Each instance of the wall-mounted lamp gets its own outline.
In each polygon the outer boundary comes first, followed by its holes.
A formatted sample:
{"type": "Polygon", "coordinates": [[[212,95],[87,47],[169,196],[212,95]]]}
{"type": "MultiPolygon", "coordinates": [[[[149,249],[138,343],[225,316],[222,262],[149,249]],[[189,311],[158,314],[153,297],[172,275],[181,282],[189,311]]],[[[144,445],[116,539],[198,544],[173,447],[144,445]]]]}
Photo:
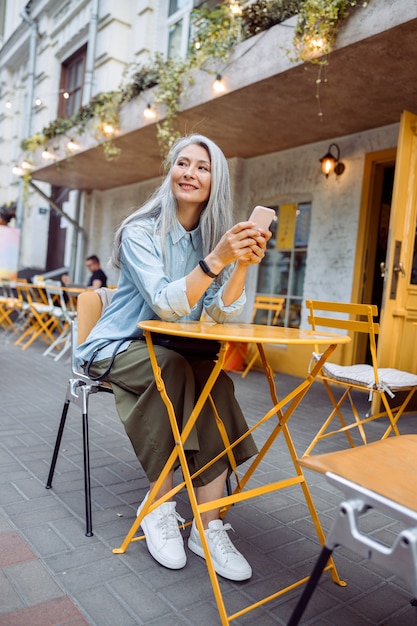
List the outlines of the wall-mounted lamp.
{"type": "Polygon", "coordinates": [[[327,178],[330,173],[334,172],[338,178],[345,170],[345,166],[340,160],[340,148],[336,143],[332,143],[329,147],[328,152],[320,159],[322,172],[327,178]],[[336,152],[336,156],[332,152],[332,148],[335,148],[336,152]]]}

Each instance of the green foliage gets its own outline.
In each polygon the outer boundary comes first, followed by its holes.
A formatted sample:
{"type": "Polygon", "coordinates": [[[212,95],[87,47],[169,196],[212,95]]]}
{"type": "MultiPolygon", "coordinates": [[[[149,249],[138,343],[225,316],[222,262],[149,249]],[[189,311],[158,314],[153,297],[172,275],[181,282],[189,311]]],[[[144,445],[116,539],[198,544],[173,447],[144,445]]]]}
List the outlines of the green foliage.
{"type": "Polygon", "coordinates": [[[200,66],[205,63],[207,59],[215,59],[226,60],[230,53],[241,38],[241,15],[232,13],[230,4],[219,4],[211,10],[206,4],[199,8],[193,10],[191,17],[195,32],[195,36],[190,45],[190,54],[196,56],[196,63],[200,66]]]}
{"type": "Polygon", "coordinates": [[[357,5],[366,6],[366,0],[257,0],[241,9],[236,0],[228,0],[211,8],[205,4],[192,12],[194,38],[190,45],[189,53],[186,58],[171,58],[166,60],[158,53],[145,65],[133,64],[127,68],[119,91],[98,94],[86,105],[82,106],[73,117],[56,119],[43,129],[43,133],[35,135],[22,142],[24,152],[30,152],[57,136],[84,132],[88,123],[93,120],[93,133],[102,143],[106,158],[116,159],[120,152],[103,128],[104,123],[111,125],[116,131],[119,125],[119,110],[121,105],[128,102],[148,89],[153,89],[153,103],[162,107],[163,119],[157,123],[157,136],[162,155],[165,156],[180,133],[175,125],[182,97],[188,84],[192,83],[193,71],[201,68],[214,73],[209,62],[215,60],[225,62],[239,42],[268,29],[294,15],[298,15],[294,38],[294,44],[297,60],[323,64],[327,62],[325,55],[333,48],[341,22],[349,15],[349,10],[357,5]]]}
{"type": "Polygon", "coordinates": [[[161,59],[160,55],[156,55],[155,61],[145,65],[132,64],[125,71],[121,87],[120,96],[121,103],[128,102],[139,95],[143,92],[156,86],[160,79],[160,69],[161,59]]]}
{"type": "Polygon", "coordinates": [[[35,134],[21,142],[21,147],[24,152],[31,152],[47,143],[48,139],[44,134],[35,134]]]}
{"type": "Polygon", "coordinates": [[[190,72],[194,64],[194,59],[190,56],[185,58],[171,59],[163,61],[162,57],[158,55],[156,61],[159,67],[159,81],[156,87],[154,95],[154,104],[164,106],[164,119],[157,124],[157,136],[160,149],[162,155],[166,156],[175,140],[180,136],[180,132],[175,128],[175,122],[179,109],[180,99],[185,87],[185,79],[191,80],[191,76],[190,72]]]}
{"type": "Polygon", "coordinates": [[[257,0],[243,9],[242,14],[242,30],[244,34],[244,38],[248,38],[266,30],[279,23],[297,14],[299,11],[300,0],[257,0]]]}
{"type": "Polygon", "coordinates": [[[357,5],[366,6],[367,0],[305,0],[299,4],[299,16],[295,32],[294,43],[299,60],[321,63],[327,63],[326,59],[315,58],[319,55],[321,57],[329,53],[334,45],[341,23],[349,16],[349,10],[357,5]]]}

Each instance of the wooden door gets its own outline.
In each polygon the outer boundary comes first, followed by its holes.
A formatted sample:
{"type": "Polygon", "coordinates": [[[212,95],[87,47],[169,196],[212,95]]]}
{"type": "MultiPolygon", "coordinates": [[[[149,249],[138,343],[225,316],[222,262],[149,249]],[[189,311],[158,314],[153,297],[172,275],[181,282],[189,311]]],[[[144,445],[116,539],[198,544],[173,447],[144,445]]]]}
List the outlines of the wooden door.
{"type": "Polygon", "coordinates": [[[395,367],[417,373],[417,232],[416,228],[417,212],[417,116],[405,110],[401,118],[389,228],[385,275],[383,289],[380,317],[381,330],[378,342],[378,361],[381,367],[395,367]]]}

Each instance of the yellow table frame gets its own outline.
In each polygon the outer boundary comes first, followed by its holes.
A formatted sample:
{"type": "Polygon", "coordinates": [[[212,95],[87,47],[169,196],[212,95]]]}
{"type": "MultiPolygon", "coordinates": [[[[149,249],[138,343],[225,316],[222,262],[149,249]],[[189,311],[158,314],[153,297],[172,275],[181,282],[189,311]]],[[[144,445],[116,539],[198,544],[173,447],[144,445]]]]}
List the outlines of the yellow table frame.
{"type": "MultiPolygon", "coordinates": [[[[174,448],[141,513],[135,520],[119,548],[113,549],[114,553],[124,553],[130,543],[145,538],[136,534],[143,518],[163,502],[169,500],[185,486],[206,558],[206,563],[222,625],[228,625],[231,621],[305,583],[308,576],[258,601],[231,615],[227,615],[218,580],[215,572],[201,518],[201,513],[221,506],[224,513],[235,503],[295,485],[301,486],[320,544],[324,545],[325,537],[302,470],[297,461],[297,456],[287,423],[311,386],[323,365],[339,344],[350,342],[349,336],[287,328],[235,323],[219,324],[208,322],[190,322],[172,323],[153,320],[139,323],[144,333],[157,386],[167,409],[175,443],[174,448]],[[223,367],[227,349],[232,342],[256,343],[268,381],[273,407],[239,439],[231,443],[227,439],[226,432],[212,400],[210,393],[223,367]],[[152,341],[151,332],[186,337],[220,340],[221,346],[218,358],[208,379],[182,432],[179,431],[174,409],[166,391],[152,341]],[[231,495],[201,505],[197,503],[192,481],[197,474],[190,474],[184,449],[184,445],[207,399],[211,402],[216,416],[218,426],[226,449],[197,473],[202,472],[221,456],[227,454],[237,479],[237,486],[231,495]],[[266,344],[324,345],[322,356],[304,380],[280,401],[277,395],[272,370],[267,361],[263,347],[266,344]],[[295,476],[242,492],[244,488],[278,436],[282,431],[295,469],[295,476]],[[238,478],[232,449],[243,439],[275,415],[279,420],[242,478],[238,478]],[[156,494],[178,458],[184,479],[163,497],[156,499],[156,494]]],[[[339,577],[332,558],[324,569],[330,571],[333,581],[342,586],[346,585],[339,577]]]]}

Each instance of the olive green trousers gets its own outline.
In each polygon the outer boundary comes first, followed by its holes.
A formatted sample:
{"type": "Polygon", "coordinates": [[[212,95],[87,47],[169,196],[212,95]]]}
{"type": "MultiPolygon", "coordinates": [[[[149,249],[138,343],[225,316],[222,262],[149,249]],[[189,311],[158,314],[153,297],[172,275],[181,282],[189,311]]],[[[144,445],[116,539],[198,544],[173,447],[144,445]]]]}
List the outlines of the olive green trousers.
{"type": "MultiPolygon", "coordinates": [[[[157,480],[174,447],[174,443],[166,407],[156,386],[146,343],[140,339],[131,342],[127,349],[117,355],[106,380],[111,383],[114,392],[117,410],[138,459],[150,482],[157,480]]],[[[184,427],[213,367],[212,361],[184,357],[173,350],[160,346],[154,346],[157,359],[168,395],[172,403],[180,430],[184,427]]],[[[207,400],[184,446],[190,471],[192,475],[223,451],[224,447],[210,402],[207,400]]],[[[235,397],[233,381],[222,371],[210,393],[231,442],[235,441],[248,430],[245,418],[235,397]]],[[[226,469],[231,470],[227,455],[223,455],[218,461],[195,478],[194,485],[200,486],[210,483],[226,469]]],[[[253,438],[249,435],[233,449],[237,466],[258,452],[253,438]]],[[[109,358],[91,364],[90,371],[95,377],[104,373],[109,365],[109,358]]]]}

